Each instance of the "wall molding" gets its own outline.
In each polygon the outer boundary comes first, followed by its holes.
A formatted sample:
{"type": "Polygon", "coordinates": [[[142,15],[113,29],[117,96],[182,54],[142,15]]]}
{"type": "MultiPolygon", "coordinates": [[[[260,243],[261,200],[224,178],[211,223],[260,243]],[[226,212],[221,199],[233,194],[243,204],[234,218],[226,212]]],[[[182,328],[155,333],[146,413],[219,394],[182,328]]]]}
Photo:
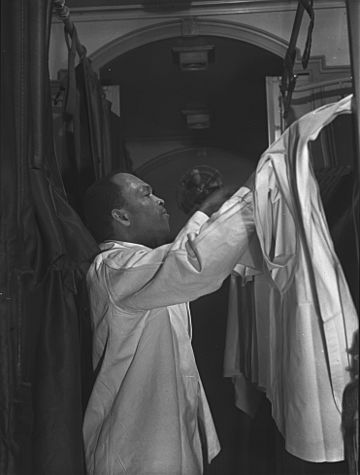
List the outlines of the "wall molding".
{"type": "Polygon", "coordinates": [[[124,35],[106,44],[90,55],[92,63],[93,69],[98,72],[100,68],[120,55],[133,49],[155,41],[177,37],[204,36],[217,36],[242,41],[264,49],[280,57],[284,57],[287,47],[286,41],[273,35],[267,31],[246,25],[219,19],[205,19],[194,17],[187,17],[174,20],[162,22],[157,24],[141,28],[124,35]]]}
{"type": "Polygon", "coordinates": [[[299,50],[297,50],[297,55],[296,60],[294,66],[294,73],[300,76],[303,75],[309,75],[309,82],[316,82],[329,80],[342,79],[351,79],[351,69],[350,65],[326,66],[326,59],[324,55],[318,56],[314,56],[310,57],[307,68],[304,70],[301,63],[301,54],[299,50]]]}
{"type": "MultiPolygon", "coordinates": [[[[180,6],[166,10],[158,10],[154,9],[150,11],[144,8],[143,4],[140,2],[127,3],[108,5],[88,7],[70,7],[72,19],[77,22],[112,21],[117,21],[135,19],[157,19],[176,18],[180,16],[207,15],[226,15],[275,12],[295,12],[297,8],[298,0],[279,0],[275,1],[263,0],[193,0],[190,7],[186,8],[181,8],[181,2],[178,2],[180,6]]],[[[345,0],[317,0],[314,5],[314,10],[331,9],[337,8],[346,9],[345,0]]],[[[176,0],[171,0],[172,5],[176,4],[176,0]]],[[[62,22],[55,18],[54,23],[62,22]]]]}

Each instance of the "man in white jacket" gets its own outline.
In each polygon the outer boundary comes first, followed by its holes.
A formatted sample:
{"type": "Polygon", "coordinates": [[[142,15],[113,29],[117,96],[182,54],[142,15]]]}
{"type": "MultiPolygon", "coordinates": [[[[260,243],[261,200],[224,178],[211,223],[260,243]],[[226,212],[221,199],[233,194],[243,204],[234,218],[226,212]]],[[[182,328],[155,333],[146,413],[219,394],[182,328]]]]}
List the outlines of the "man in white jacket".
{"type": "Polygon", "coordinates": [[[84,435],[87,469],[89,474],[104,475],[126,474],[137,475],[200,475],[203,470],[203,457],[210,462],[219,451],[220,447],[191,346],[191,321],[188,302],[219,288],[237,262],[252,265],[249,245],[254,233],[252,194],[247,186],[242,187],[228,199],[231,194],[228,189],[220,189],[209,197],[193,215],[172,243],[168,243],[170,234],[169,219],[163,200],[153,194],[150,186],[132,174],[117,173],[95,184],[87,193],[87,215],[89,227],[100,244],[101,250],[91,266],[87,277],[90,299],[93,330],[93,364],[97,371],[97,377],[87,408],[84,421],[84,435]]]}

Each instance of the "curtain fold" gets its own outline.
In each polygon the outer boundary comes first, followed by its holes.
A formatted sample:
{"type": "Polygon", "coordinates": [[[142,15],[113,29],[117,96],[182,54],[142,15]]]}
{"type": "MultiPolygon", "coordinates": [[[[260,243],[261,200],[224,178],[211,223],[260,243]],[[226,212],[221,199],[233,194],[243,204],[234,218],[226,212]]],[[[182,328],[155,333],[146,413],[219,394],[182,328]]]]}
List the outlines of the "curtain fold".
{"type": "MultiPolygon", "coordinates": [[[[122,162],[122,156],[115,156],[116,149],[113,145],[114,140],[110,136],[111,104],[106,97],[96,73],[92,70],[91,61],[86,55],[86,50],[80,43],[75,25],[70,34],[65,27],[65,38],[68,48],[68,70],[66,90],[64,104],[64,118],[65,122],[67,158],[70,165],[70,171],[65,178],[65,185],[68,192],[70,201],[78,212],[82,214],[82,197],[85,191],[94,181],[111,172],[114,168],[124,171],[129,171],[129,167],[122,162]],[[76,55],[80,51],[78,64],[76,66],[76,55]]],[[[119,136],[120,130],[116,130],[119,136]]]]}
{"type": "Polygon", "coordinates": [[[99,248],[67,201],[54,151],[49,80],[47,67],[52,4],[50,0],[2,0],[1,5],[1,147],[0,178],[1,182],[0,287],[0,395],[1,399],[0,420],[0,474],[5,475],[15,474],[38,475],[80,475],[84,473],[82,438],[82,413],[89,389],[83,382],[83,370],[90,365],[82,350],[89,342],[89,326],[86,299],[80,300],[84,287],[84,276],[91,260],[99,248]]]}
{"type": "Polygon", "coordinates": [[[107,100],[99,78],[92,68],[91,61],[86,55],[86,48],[80,43],[75,25],[70,32],[64,27],[65,38],[68,49],[68,68],[64,104],[64,118],[66,158],[67,166],[63,175],[65,187],[71,204],[82,215],[83,208],[82,197],[85,191],[93,182],[114,170],[132,172],[132,165],[126,154],[121,138],[121,119],[111,111],[111,102],[107,100]]]}

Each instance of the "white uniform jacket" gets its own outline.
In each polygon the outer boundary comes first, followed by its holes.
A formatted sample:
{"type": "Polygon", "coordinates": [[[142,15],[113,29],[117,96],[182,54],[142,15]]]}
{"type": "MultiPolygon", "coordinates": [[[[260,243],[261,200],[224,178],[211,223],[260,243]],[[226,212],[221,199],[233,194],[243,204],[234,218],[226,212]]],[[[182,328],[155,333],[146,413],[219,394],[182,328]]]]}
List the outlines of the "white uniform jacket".
{"type": "Polygon", "coordinates": [[[237,261],[249,262],[248,244],[254,234],[252,194],[247,188],[241,188],[223,207],[209,219],[202,212],[196,212],[172,244],[150,249],[145,246],[123,242],[107,242],[101,245],[102,252],[95,258],[87,276],[92,312],[93,334],[93,363],[100,368],[86,411],[83,430],[88,474],[105,475],[125,474],[142,475],[197,475],[202,473],[202,449],[199,434],[200,429],[204,434],[207,457],[209,461],[219,452],[219,445],[212,419],[197,369],[191,345],[191,324],[188,302],[218,289],[237,261]]]}
{"type": "Polygon", "coordinates": [[[322,129],[340,114],[351,112],[351,96],[336,103],[324,106],[308,114],[290,126],[284,133],[262,156],[258,165],[255,180],[254,205],[255,223],[267,271],[269,286],[266,292],[263,279],[255,290],[258,335],[259,361],[258,384],[266,389],[267,394],[272,403],[273,417],[285,438],[287,451],[300,458],[315,462],[334,462],[344,458],[341,424],[341,404],[343,391],[350,378],[348,370],[349,358],[347,351],[351,346],[354,332],[358,326],[358,318],[341,266],[334,249],[320,197],[319,189],[310,163],[308,142],[315,139],[322,129]]]}

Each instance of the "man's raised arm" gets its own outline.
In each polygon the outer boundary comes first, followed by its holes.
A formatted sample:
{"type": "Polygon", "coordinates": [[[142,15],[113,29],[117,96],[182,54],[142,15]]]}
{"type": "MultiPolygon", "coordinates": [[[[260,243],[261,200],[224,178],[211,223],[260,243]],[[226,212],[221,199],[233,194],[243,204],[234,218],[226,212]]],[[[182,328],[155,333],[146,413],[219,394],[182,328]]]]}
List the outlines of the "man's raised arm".
{"type": "MultiPolygon", "coordinates": [[[[217,290],[236,264],[246,252],[250,241],[255,231],[253,215],[252,193],[248,188],[242,187],[214,213],[219,206],[221,192],[209,198],[193,216],[171,245],[161,246],[152,250],[139,245],[127,250],[106,253],[98,265],[98,272],[105,274],[105,279],[110,297],[116,305],[133,309],[145,310],[194,300],[203,295],[217,290]],[[210,219],[203,212],[209,213],[210,219]]],[[[224,196],[230,190],[222,190],[224,202],[224,196]]]]}

